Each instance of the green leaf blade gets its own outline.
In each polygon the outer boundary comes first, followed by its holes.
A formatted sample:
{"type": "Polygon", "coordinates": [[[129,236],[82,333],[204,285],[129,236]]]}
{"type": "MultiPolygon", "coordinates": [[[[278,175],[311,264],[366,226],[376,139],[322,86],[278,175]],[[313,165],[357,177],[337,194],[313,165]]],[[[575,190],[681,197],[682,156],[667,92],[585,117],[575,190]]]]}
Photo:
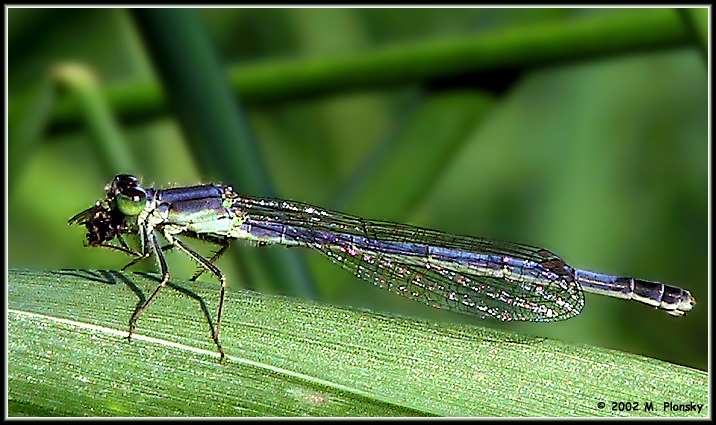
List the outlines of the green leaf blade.
{"type": "Polygon", "coordinates": [[[221,363],[209,334],[207,319],[194,295],[206,301],[208,313],[215,312],[218,283],[176,282],[162,292],[138,323],[137,334],[130,344],[125,340],[127,321],[138,302],[157,284],[155,275],[69,271],[61,272],[33,272],[9,270],[8,356],[9,386],[10,415],[105,416],[603,416],[647,417],[660,416],[703,416],[709,413],[663,411],[662,402],[707,403],[707,373],[632,354],[479,328],[384,315],[244,291],[229,291],[221,338],[228,358],[221,363]],[[655,411],[612,411],[611,401],[653,402],[655,411]]]}

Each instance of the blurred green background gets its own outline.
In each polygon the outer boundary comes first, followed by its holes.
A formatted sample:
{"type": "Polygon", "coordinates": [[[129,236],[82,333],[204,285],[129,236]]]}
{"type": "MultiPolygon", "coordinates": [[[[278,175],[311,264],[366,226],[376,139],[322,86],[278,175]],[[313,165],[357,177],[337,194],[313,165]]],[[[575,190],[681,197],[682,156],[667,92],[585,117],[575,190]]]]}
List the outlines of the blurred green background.
{"type": "MultiPolygon", "coordinates": [[[[213,181],[227,182],[246,195],[293,199],[366,217],[412,224],[448,232],[524,243],[551,249],[574,267],[671,283],[689,289],[699,302],[689,317],[677,319],[639,304],[588,295],[584,313],[570,321],[548,324],[500,324],[438,311],[381,291],[329,263],[319,254],[273,247],[259,249],[234,245],[219,263],[232,286],[313,298],[332,303],[493,327],[629,351],[706,370],[708,346],[708,149],[707,66],[698,26],[702,13],[667,9],[353,9],[254,9],[187,9],[175,14],[117,9],[8,9],[8,267],[118,269],[129,260],[121,253],[83,247],[84,229],[67,227],[67,219],[102,197],[104,185],[118,172],[136,173],[148,185],[164,186],[213,181]],[[422,65],[405,66],[399,52],[412,52],[420,58],[422,45],[443,47],[484,36],[499,46],[447,62],[426,48],[422,65]],[[388,66],[336,72],[341,78],[320,77],[354,54],[357,64],[385,50],[388,66]],[[562,28],[591,30],[590,43],[559,35],[562,28]],[[557,34],[531,46],[531,33],[557,34]],[[240,107],[226,109],[228,94],[234,93],[240,107]],[[521,44],[522,51],[498,48],[503,42],[521,44]],[[213,77],[212,69],[229,76],[228,82],[213,77]],[[599,27],[591,22],[613,22],[619,25],[599,27]]],[[[180,254],[169,253],[170,267],[177,276],[190,277],[195,266],[180,254]]]]}

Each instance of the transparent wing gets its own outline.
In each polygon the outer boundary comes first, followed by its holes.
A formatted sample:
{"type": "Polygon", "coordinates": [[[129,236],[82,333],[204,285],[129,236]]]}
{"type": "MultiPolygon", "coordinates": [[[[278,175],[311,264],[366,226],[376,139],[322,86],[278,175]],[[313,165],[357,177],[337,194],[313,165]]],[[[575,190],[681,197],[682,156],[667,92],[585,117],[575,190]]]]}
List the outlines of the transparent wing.
{"type": "Polygon", "coordinates": [[[468,315],[496,318],[500,320],[545,321],[564,320],[579,314],[585,303],[580,285],[574,279],[573,270],[558,257],[546,250],[519,244],[493,241],[474,237],[453,235],[418,227],[379,221],[372,221],[291,201],[264,199],[244,199],[241,206],[247,228],[259,235],[272,234],[285,243],[296,243],[319,251],[335,263],[379,287],[431,306],[468,315]],[[506,263],[511,266],[508,274],[506,263]]]}

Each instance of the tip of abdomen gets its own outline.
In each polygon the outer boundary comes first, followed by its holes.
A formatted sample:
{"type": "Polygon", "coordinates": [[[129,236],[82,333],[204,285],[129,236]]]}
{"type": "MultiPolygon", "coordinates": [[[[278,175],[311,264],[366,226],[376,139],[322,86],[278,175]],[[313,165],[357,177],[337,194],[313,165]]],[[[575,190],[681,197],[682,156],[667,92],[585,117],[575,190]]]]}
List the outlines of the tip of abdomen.
{"type": "Polygon", "coordinates": [[[684,316],[687,312],[691,310],[696,303],[695,299],[688,290],[655,282],[634,279],[634,286],[632,299],[636,300],[663,310],[674,316],[684,316]]]}

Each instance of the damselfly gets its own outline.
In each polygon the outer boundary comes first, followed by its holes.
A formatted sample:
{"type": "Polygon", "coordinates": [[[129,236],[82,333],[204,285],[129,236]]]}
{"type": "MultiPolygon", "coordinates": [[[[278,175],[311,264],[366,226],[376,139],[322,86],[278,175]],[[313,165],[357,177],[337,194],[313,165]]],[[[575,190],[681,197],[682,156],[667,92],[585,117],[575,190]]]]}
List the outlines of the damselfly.
{"type": "Polygon", "coordinates": [[[202,266],[192,280],[208,269],[221,283],[220,299],[213,338],[222,357],[224,353],[219,336],[226,284],[224,275],[214,263],[228,247],[230,239],[241,239],[266,244],[307,247],[321,253],[337,264],[379,287],[431,306],[472,316],[491,317],[504,321],[512,320],[542,322],[564,320],[579,315],[584,305],[583,291],[636,301],[661,309],[674,316],[680,316],[691,310],[696,301],[688,290],[656,282],[600,274],[572,268],[550,251],[517,243],[501,242],[474,237],[453,235],[414,226],[370,220],[293,201],[241,196],[229,186],[213,184],[165,189],[143,188],[136,176],[118,175],[105,187],[106,196],[94,206],[72,217],[68,223],[85,225],[88,231],[85,245],[112,248],[136,257],[125,268],[151,256],[156,256],[162,275],[161,283],[130,318],[129,339],[135,330],[137,321],[168,281],[170,275],[163,251],[177,247],[202,266]],[[180,239],[184,235],[218,244],[221,248],[210,258],[202,257],[180,239]],[[124,234],[138,234],[140,246],[138,251],[131,249],[122,238],[124,234]],[[159,245],[158,232],[169,244],[159,245]],[[109,243],[116,238],[119,244],[109,243]]]}

